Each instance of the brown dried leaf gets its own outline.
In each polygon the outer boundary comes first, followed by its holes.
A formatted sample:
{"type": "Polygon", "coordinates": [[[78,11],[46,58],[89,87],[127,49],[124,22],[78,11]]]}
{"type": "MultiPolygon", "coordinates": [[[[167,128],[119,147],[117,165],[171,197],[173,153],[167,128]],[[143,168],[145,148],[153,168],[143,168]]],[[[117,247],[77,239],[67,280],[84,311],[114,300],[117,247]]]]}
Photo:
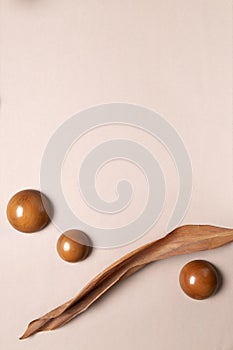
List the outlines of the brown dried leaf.
{"type": "Polygon", "coordinates": [[[119,281],[129,276],[146,265],[152,262],[174,256],[220,247],[232,241],[233,241],[233,230],[229,229],[206,225],[187,225],[176,229],[163,238],[145,245],[129,253],[111,265],[98,275],[86,285],[80,293],[72,299],[41,317],[31,322],[28,326],[25,332],[20,339],[25,339],[38,332],[43,331],[53,330],[62,326],[78,315],[83,312],[108,290],[119,281]]]}

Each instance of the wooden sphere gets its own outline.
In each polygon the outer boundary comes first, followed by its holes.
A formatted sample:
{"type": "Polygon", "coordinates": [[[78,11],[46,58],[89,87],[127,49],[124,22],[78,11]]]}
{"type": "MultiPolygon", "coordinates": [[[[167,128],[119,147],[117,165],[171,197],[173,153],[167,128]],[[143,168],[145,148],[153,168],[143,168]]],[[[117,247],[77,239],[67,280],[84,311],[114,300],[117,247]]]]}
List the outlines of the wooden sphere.
{"type": "Polygon", "coordinates": [[[40,192],[32,189],[28,189],[19,192],[14,195],[10,200],[7,207],[7,216],[10,223],[16,230],[26,233],[30,233],[38,231],[42,229],[49,223],[50,219],[47,213],[49,210],[49,202],[47,198],[40,192]]]}
{"type": "Polygon", "coordinates": [[[81,231],[77,230],[70,230],[63,233],[58,240],[57,245],[57,250],[60,257],[64,260],[68,262],[77,262],[83,260],[89,255],[90,249],[90,241],[87,236],[86,234],[81,231]]]}
{"type": "Polygon", "coordinates": [[[219,283],[219,277],[217,272],[213,265],[207,261],[203,260],[195,260],[186,264],[182,269],[180,273],[179,279],[180,285],[183,291],[190,297],[194,299],[200,300],[205,299],[213,295],[216,291],[218,287],[219,283]]]}

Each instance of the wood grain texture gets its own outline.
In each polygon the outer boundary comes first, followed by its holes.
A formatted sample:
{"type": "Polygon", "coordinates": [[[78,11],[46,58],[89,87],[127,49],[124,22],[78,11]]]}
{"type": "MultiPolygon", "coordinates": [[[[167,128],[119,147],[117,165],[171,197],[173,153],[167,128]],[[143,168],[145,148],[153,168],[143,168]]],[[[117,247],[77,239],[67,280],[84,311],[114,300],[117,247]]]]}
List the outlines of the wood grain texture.
{"type": "Polygon", "coordinates": [[[194,260],[186,264],[182,269],[180,273],[179,279],[180,285],[185,294],[192,298],[197,300],[201,300],[206,299],[213,295],[217,291],[219,284],[220,279],[216,269],[212,264],[207,261],[203,260],[194,260]]]}
{"type": "Polygon", "coordinates": [[[26,189],[28,190],[23,190],[15,194],[9,201],[7,208],[7,216],[10,224],[17,230],[21,232],[27,233],[31,233],[39,231],[43,229],[50,221],[49,213],[51,212],[51,206],[47,198],[40,191],[32,189],[26,189]]]}
{"type": "Polygon", "coordinates": [[[81,231],[77,230],[71,230],[64,232],[59,238],[57,244],[57,251],[60,257],[64,260],[68,262],[72,263],[84,260],[89,254],[91,249],[90,244],[90,242],[86,234],[81,231]]]}
{"type": "Polygon", "coordinates": [[[206,225],[187,225],[176,229],[163,238],[147,244],[129,253],[111,265],[98,275],[85,286],[77,296],[37,319],[31,322],[28,326],[25,332],[20,339],[25,339],[38,332],[43,331],[53,330],[62,326],[78,315],[86,310],[102,295],[118,282],[128,277],[146,265],[152,262],[179,255],[217,248],[233,241],[233,229],[224,228],[206,225]]]}

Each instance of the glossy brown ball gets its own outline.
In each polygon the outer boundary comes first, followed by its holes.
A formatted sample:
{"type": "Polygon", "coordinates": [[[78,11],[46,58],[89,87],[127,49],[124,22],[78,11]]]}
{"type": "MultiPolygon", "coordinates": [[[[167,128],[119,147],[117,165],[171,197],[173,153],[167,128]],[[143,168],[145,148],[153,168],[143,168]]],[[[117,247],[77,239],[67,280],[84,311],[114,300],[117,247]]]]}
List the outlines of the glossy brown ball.
{"type": "Polygon", "coordinates": [[[190,297],[194,299],[200,300],[205,299],[209,297],[215,293],[218,287],[219,283],[219,277],[217,272],[213,265],[207,261],[203,260],[195,260],[186,264],[182,269],[179,277],[180,285],[183,291],[190,297]]]}
{"type": "Polygon", "coordinates": [[[77,230],[69,230],[62,234],[58,240],[57,245],[57,250],[60,257],[64,260],[68,262],[77,262],[83,260],[89,255],[90,251],[90,241],[86,234],[81,231],[77,230]]]}
{"type": "Polygon", "coordinates": [[[30,233],[38,231],[42,229],[49,223],[50,219],[48,214],[50,207],[48,199],[40,192],[36,190],[29,189],[18,192],[14,195],[10,200],[7,207],[7,216],[10,223],[16,230],[26,233],[30,233]]]}

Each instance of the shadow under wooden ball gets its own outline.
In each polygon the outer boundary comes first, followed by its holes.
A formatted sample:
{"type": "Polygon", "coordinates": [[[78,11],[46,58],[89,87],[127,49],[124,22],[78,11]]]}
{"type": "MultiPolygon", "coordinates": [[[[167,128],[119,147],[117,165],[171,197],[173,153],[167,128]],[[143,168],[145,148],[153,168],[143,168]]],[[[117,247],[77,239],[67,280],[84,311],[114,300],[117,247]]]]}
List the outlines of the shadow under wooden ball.
{"type": "Polygon", "coordinates": [[[215,265],[211,263],[210,264],[215,268],[218,278],[218,284],[216,289],[215,294],[219,293],[222,288],[224,284],[224,275],[222,271],[215,265]]]}

